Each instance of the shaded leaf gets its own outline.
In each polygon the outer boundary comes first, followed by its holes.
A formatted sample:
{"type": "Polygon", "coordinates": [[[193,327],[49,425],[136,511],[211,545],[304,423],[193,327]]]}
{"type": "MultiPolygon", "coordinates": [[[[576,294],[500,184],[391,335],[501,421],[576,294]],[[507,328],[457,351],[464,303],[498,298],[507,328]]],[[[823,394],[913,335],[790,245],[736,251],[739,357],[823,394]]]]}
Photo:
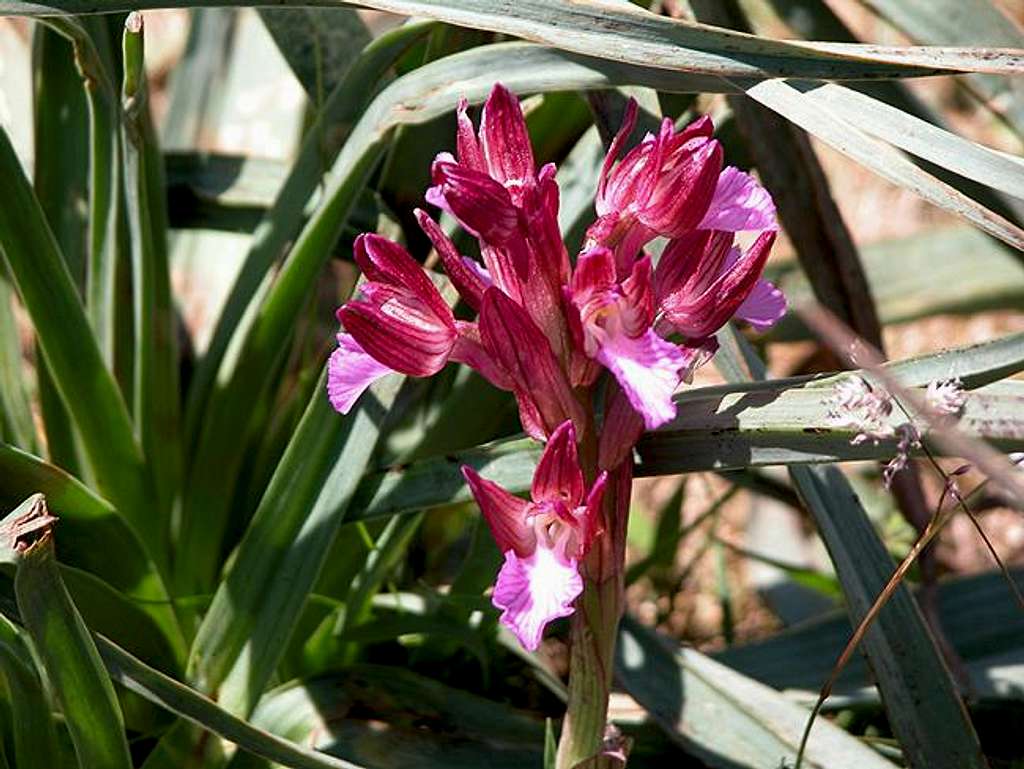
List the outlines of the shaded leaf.
{"type": "MultiPolygon", "coordinates": [[[[642,705],[668,734],[709,766],[734,769],[738,766],[762,769],[773,769],[793,763],[809,711],[792,703],[776,691],[741,674],[689,648],[673,646],[628,616],[622,619],[616,650],[616,679],[642,705]]],[[[894,766],[871,749],[826,720],[819,723],[808,745],[804,766],[826,769],[882,769],[894,766]]]]}

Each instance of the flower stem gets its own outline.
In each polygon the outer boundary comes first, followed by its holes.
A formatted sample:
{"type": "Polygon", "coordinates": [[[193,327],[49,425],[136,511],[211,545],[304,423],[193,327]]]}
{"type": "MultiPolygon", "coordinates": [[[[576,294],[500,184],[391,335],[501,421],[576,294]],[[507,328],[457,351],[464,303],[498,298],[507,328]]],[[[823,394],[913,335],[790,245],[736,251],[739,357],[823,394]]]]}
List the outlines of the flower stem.
{"type": "Polygon", "coordinates": [[[631,468],[628,462],[610,474],[604,502],[605,530],[583,564],[585,586],[571,621],[570,639],[571,647],[568,704],[558,748],[556,769],[570,769],[602,752],[606,733],[608,704],[613,672],[615,640],[623,606],[623,564],[626,517],[628,513],[631,487],[631,468]]]}
{"type": "Polygon", "coordinates": [[[567,712],[563,724],[556,762],[557,769],[570,769],[601,752],[604,738],[612,673],[615,636],[619,615],[616,597],[618,590],[614,579],[596,583],[588,580],[571,622],[571,658],[567,712]]]}

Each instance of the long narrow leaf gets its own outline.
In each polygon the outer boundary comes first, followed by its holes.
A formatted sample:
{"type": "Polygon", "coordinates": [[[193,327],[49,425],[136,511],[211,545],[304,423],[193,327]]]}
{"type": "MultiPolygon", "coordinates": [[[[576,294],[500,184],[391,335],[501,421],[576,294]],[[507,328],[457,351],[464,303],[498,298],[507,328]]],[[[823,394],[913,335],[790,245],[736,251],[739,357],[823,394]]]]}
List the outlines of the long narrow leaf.
{"type": "Polygon", "coordinates": [[[110,74],[92,37],[84,25],[75,19],[49,19],[45,23],[71,43],[88,107],[89,116],[88,239],[85,285],[87,311],[107,366],[113,371],[115,350],[115,286],[123,213],[121,187],[121,143],[117,97],[110,74]]]}
{"type": "Polygon", "coordinates": [[[30,500],[29,511],[18,521],[25,532],[19,539],[18,528],[13,529],[17,554],[15,585],[18,608],[61,707],[81,768],[130,769],[132,765],[125,736],[123,719],[113,687],[100,659],[90,634],[64,586],[54,554],[52,519],[46,523],[47,511],[42,495],[30,500]],[[43,528],[35,528],[36,522],[42,522],[43,528]]]}
{"type": "Polygon", "coordinates": [[[169,519],[174,497],[179,492],[182,461],[179,416],[178,355],[175,310],[171,295],[167,245],[166,199],[161,156],[149,112],[148,90],[144,65],[144,35],[142,15],[132,13],[126,22],[123,40],[124,76],[122,93],[123,107],[125,182],[131,241],[135,342],[134,404],[136,425],[148,466],[152,474],[155,496],[152,514],[146,525],[151,531],[142,532],[150,541],[159,540],[169,519]]]}
{"type": "Polygon", "coordinates": [[[891,146],[872,137],[807,97],[796,88],[781,80],[759,82],[746,88],[747,95],[784,116],[842,153],[852,158],[893,183],[911,190],[929,202],[946,209],[968,220],[986,232],[1019,250],[1024,251],[1024,230],[998,215],[922,170],[891,146]]]}
{"type": "MultiPolygon", "coordinates": [[[[603,57],[638,65],[737,77],[796,77],[812,79],[853,79],[928,75],[944,71],[1019,72],[1024,66],[1015,50],[986,49],[893,47],[831,43],[799,43],[755,37],[660,16],[615,0],[523,0],[513,6],[495,4],[486,0],[322,0],[310,0],[309,6],[357,5],[405,15],[425,16],[452,24],[508,34],[583,54],[603,57]]],[[[106,0],[99,4],[85,0],[5,0],[0,3],[0,13],[18,15],[128,11],[167,6],[167,0],[150,0],[130,7],[120,0],[106,0]]],[[[241,0],[240,5],[260,5],[259,0],[241,0]]]]}
{"type": "MultiPolygon", "coordinates": [[[[912,766],[985,769],[987,765],[976,734],[942,655],[916,602],[906,585],[899,586],[866,634],[863,643],[884,699],[890,724],[912,766]]],[[[789,466],[790,477],[807,510],[812,514],[839,577],[853,625],[860,622],[892,575],[894,563],[847,479],[838,468],[829,465],[812,467],[789,466]]],[[[764,369],[749,350],[744,353],[753,363],[753,379],[764,377],[764,369]]],[[[732,330],[735,344],[724,347],[723,354],[728,355],[747,346],[732,330]]]]}
{"type": "Polygon", "coordinates": [[[11,446],[0,444],[0,477],[4,478],[0,491],[0,504],[10,505],[34,493],[45,493],[49,504],[61,520],[61,562],[98,576],[118,590],[138,600],[163,626],[169,638],[181,638],[167,592],[154,564],[146,555],[137,535],[109,503],[95,494],[75,478],[34,456],[11,446]]]}
{"type": "MultiPolygon", "coordinates": [[[[5,205],[0,206],[0,247],[23,302],[34,324],[38,340],[61,394],[78,427],[101,493],[113,502],[126,518],[138,526],[140,535],[146,537],[149,495],[146,474],[125,405],[114,379],[106,368],[68,270],[5,133],[0,132],[0,174],[6,181],[5,205]]],[[[155,542],[147,539],[147,545],[155,546],[155,542]]]]}
{"type": "Polygon", "coordinates": [[[17,705],[13,710],[11,727],[13,731],[14,759],[17,765],[59,766],[56,730],[42,684],[14,626],[4,618],[0,618],[0,678],[5,682],[8,693],[17,705]]]}
{"type": "Polygon", "coordinates": [[[195,371],[189,388],[185,426],[188,445],[195,445],[202,419],[208,408],[214,381],[224,362],[228,348],[269,269],[301,228],[303,215],[311,197],[321,180],[323,165],[336,155],[380,80],[398,57],[432,28],[430,23],[414,22],[383,35],[368,46],[340,84],[330,95],[312,126],[289,173],[275,193],[276,198],[257,227],[249,251],[218,319],[209,344],[195,371]]]}
{"type": "Polygon", "coordinates": [[[0,270],[0,438],[30,452],[35,448],[36,438],[29,397],[25,383],[25,362],[22,356],[20,334],[13,312],[14,292],[7,278],[5,270],[0,270]]]}
{"type": "MultiPolygon", "coordinates": [[[[731,769],[738,766],[760,769],[771,769],[792,764],[809,712],[785,699],[781,694],[689,648],[670,649],[666,641],[627,616],[620,627],[616,658],[616,678],[667,733],[710,766],[731,769]]],[[[804,765],[818,769],[891,769],[892,764],[832,723],[822,723],[809,744],[804,765]]]]}
{"type": "Polygon", "coordinates": [[[886,141],[907,152],[969,179],[978,180],[989,187],[1024,201],[1024,166],[1018,158],[995,151],[936,126],[858,91],[835,84],[827,83],[808,87],[803,91],[813,102],[821,105],[837,116],[864,131],[886,141]]]}
{"type": "Polygon", "coordinates": [[[362,769],[358,765],[300,746],[255,727],[220,707],[207,697],[145,664],[105,638],[98,636],[96,640],[100,655],[114,680],[153,703],[246,750],[287,767],[298,769],[362,769]]]}
{"type": "Polygon", "coordinates": [[[192,650],[190,676],[202,690],[217,694],[218,701],[231,712],[246,715],[254,708],[286,647],[296,621],[322,567],[334,537],[375,446],[383,422],[402,380],[392,376],[372,388],[356,412],[344,418],[334,413],[327,400],[322,376],[312,399],[266,491],[228,575],[218,589],[198,631],[192,650]]]}
{"type": "MultiPolygon", "coordinates": [[[[816,382],[802,380],[730,387],[701,388],[678,396],[680,415],[673,423],[643,437],[637,447],[637,476],[646,476],[710,470],[734,470],[775,465],[814,464],[891,458],[895,451],[895,441],[850,445],[857,431],[836,428],[825,403],[836,377],[816,382]]],[[[421,509],[468,501],[470,497],[458,469],[463,463],[472,466],[488,478],[517,493],[528,491],[539,450],[526,439],[501,442],[448,456],[421,460],[404,467],[376,472],[361,482],[352,506],[356,518],[370,518],[408,513],[421,509]]],[[[1021,451],[1020,413],[1024,405],[1024,388],[1012,381],[996,390],[972,392],[959,427],[967,433],[986,438],[1004,451],[1021,451]]],[[[945,379],[941,364],[927,366],[928,372],[945,379]]]]}

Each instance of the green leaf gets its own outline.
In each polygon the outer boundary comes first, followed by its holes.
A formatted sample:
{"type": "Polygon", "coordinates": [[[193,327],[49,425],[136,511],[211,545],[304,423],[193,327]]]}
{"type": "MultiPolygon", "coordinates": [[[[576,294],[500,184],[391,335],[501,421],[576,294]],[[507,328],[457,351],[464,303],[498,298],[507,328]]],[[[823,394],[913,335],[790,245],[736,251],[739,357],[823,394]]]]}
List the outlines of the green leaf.
{"type": "Polygon", "coordinates": [[[400,377],[387,377],[366,393],[356,411],[344,418],[334,412],[325,394],[326,370],[239,546],[232,567],[218,589],[198,631],[192,650],[190,677],[205,691],[217,694],[218,701],[229,711],[247,715],[255,706],[284,651],[307,596],[312,589],[356,487],[374,450],[383,422],[400,385],[400,377]]]}
{"type": "Polygon", "coordinates": [[[102,636],[97,636],[96,641],[99,652],[113,679],[123,686],[159,706],[214,734],[250,752],[295,769],[362,769],[356,765],[292,743],[268,733],[231,714],[206,697],[185,685],[148,666],[102,636]]]}
{"type": "MultiPolygon", "coordinates": [[[[37,147],[52,147],[52,151],[36,153],[33,174],[33,186],[44,214],[77,290],[85,286],[87,257],[88,143],[88,114],[80,77],[76,72],[72,46],[55,31],[40,24],[33,39],[35,71],[34,142],[37,147]]],[[[88,473],[68,410],[62,400],[44,355],[38,365],[38,388],[49,457],[69,471],[84,476],[88,473]]]]}
{"type": "MultiPolygon", "coordinates": [[[[484,765],[498,769],[515,769],[541,765],[544,730],[543,723],[515,709],[460,690],[402,668],[359,664],[332,675],[294,681],[268,692],[253,715],[253,723],[300,743],[312,743],[323,751],[370,766],[473,769],[484,765]],[[387,724],[383,729],[375,729],[374,723],[387,724]]],[[[239,755],[230,765],[230,769],[256,769],[267,764],[239,755]]]]}
{"type": "Polygon", "coordinates": [[[549,717],[545,723],[544,761],[544,769],[555,769],[556,765],[557,747],[557,743],[554,730],[553,722],[549,717]]]}
{"type": "Polygon", "coordinates": [[[231,496],[223,492],[234,485],[242,458],[233,436],[245,433],[254,405],[269,394],[266,372],[279,362],[295,326],[295,319],[333,245],[335,238],[383,147],[379,143],[368,148],[348,134],[380,78],[400,54],[428,30],[423,23],[404,26],[372,42],[325,105],[318,124],[314,125],[277,199],[258,231],[190,386],[186,416],[186,437],[194,449],[189,485],[184,500],[180,548],[190,554],[190,562],[178,577],[187,592],[211,586],[231,496]],[[366,156],[345,167],[339,186],[306,229],[313,233],[298,242],[268,296],[256,293],[272,264],[300,226],[305,207],[319,180],[325,151],[330,158],[347,136],[346,149],[354,144],[366,150],[366,156]],[[319,135],[330,128],[331,146],[325,149],[319,135]],[[225,357],[230,343],[240,348],[232,357],[225,357]],[[240,325],[245,312],[251,313],[252,325],[240,325]]]}
{"type": "Polygon", "coordinates": [[[1019,250],[1024,250],[1024,230],[921,169],[892,146],[876,138],[849,121],[849,111],[835,112],[824,104],[824,100],[815,96],[815,87],[805,92],[782,80],[772,80],[744,86],[747,95],[778,113],[839,151],[891,182],[914,192],[927,201],[966,219],[984,231],[1019,250]]]}
{"type": "Polygon", "coordinates": [[[0,250],[36,330],[39,344],[65,404],[75,420],[100,490],[136,528],[157,557],[156,542],[148,538],[149,494],[146,473],[125,404],[110,372],[106,369],[74,285],[38,203],[27,182],[6,133],[0,132],[0,174],[6,181],[5,205],[0,207],[0,250]]]}
{"type": "MultiPolygon", "coordinates": [[[[850,445],[856,431],[836,428],[825,403],[832,387],[845,375],[698,388],[678,394],[679,417],[663,428],[642,437],[638,445],[637,476],[663,475],[704,470],[730,470],[782,464],[808,464],[890,458],[896,449],[893,441],[850,445]]],[[[351,506],[355,520],[401,514],[471,499],[458,469],[466,463],[515,493],[527,492],[540,450],[528,439],[512,439],[443,457],[428,458],[403,467],[373,472],[361,482],[351,506]]],[[[1018,335],[1005,340],[889,365],[908,386],[922,386],[930,381],[959,375],[973,387],[1024,367],[1024,348],[1018,335]]],[[[1020,421],[1024,386],[1012,379],[996,389],[975,391],[970,397],[959,428],[985,438],[1005,451],[1021,450],[1020,421]]]]}
{"type": "Polygon", "coordinates": [[[14,292],[3,269],[0,269],[0,439],[29,451],[33,451],[37,443],[25,373],[26,365],[22,355],[20,335],[13,311],[14,292]]]}
{"type": "MultiPolygon", "coordinates": [[[[373,544],[373,548],[367,555],[362,569],[355,575],[343,605],[338,611],[328,615],[317,630],[308,640],[306,647],[306,657],[311,670],[324,670],[330,664],[345,664],[354,661],[357,649],[351,637],[352,633],[356,633],[356,641],[360,637],[357,631],[359,626],[365,624],[370,615],[372,600],[383,584],[388,575],[405,554],[410,541],[422,522],[422,515],[415,515],[404,518],[391,520],[373,544]]],[[[348,536],[356,536],[356,532],[349,528],[348,536]]]]}
{"type": "MultiPolygon", "coordinates": [[[[786,699],[782,694],[717,662],[692,649],[672,645],[627,615],[622,621],[616,646],[616,679],[644,707],[667,734],[709,766],[725,768],[775,769],[793,762],[809,712],[786,699]]],[[[808,745],[804,766],[822,769],[891,769],[893,765],[861,742],[824,719],[818,723],[808,745]]]]}
{"type": "MultiPolygon", "coordinates": [[[[71,19],[50,19],[46,23],[73,46],[75,64],[88,107],[88,233],[86,253],[85,292],[87,311],[106,365],[113,370],[115,359],[116,318],[115,291],[124,214],[121,187],[121,151],[119,106],[111,75],[89,29],[99,37],[106,32],[94,22],[71,19]]],[[[59,244],[66,250],[65,240],[58,235],[59,244]]]]}
{"type": "MultiPolygon", "coordinates": [[[[976,698],[1013,697],[1024,677],[1024,617],[1000,573],[991,572],[941,581],[937,587],[939,616],[946,636],[966,665],[976,698]]],[[[837,611],[760,641],[732,648],[713,656],[721,662],[774,688],[799,692],[800,700],[809,705],[817,698],[817,690],[826,678],[852,632],[849,618],[845,612],[837,611]],[[801,660],[800,666],[792,664],[795,659],[801,660]]],[[[852,702],[878,702],[878,696],[867,660],[856,654],[845,669],[830,700],[840,706],[852,702]]],[[[1011,572],[1018,583],[1024,582],[1024,571],[1011,572]]]]}
{"type": "Polygon", "coordinates": [[[318,109],[323,105],[325,96],[334,90],[363,47],[372,39],[357,11],[345,8],[329,9],[305,8],[261,8],[258,13],[312,103],[318,109]]]}
{"type": "Polygon", "coordinates": [[[0,618],[0,675],[11,698],[17,705],[13,710],[11,726],[13,731],[14,760],[22,765],[59,766],[57,739],[54,723],[42,684],[15,628],[5,618],[0,618]]]}
{"type": "MultiPolygon", "coordinates": [[[[884,698],[890,724],[911,764],[939,768],[987,767],[978,740],[938,648],[910,591],[903,585],[897,589],[866,634],[863,643],[884,698]]],[[[794,468],[789,469],[798,491],[815,518],[819,532],[828,549],[844,591],[852,622],[860,622],[892,574],[894,564],[846,479],[836,467],[794,468]]]]}
{"type": "MultiPolygon", "coordinates": [[[[55,558],[51,517],[45,527],[25,534],[17,554],[15,585],[18,609],[59,703],[72,739],[80,766],[84,769],[130,769],[131,765],[122,716],[112,684],[103,666],[89,632],[64,586],[55,558]]],[[[48,511],[43,497],[39,495],[31,500],[28,518],[44,522],[48,511]]]]}
{"type": "Polygon", "coordinates": [[[1024,201],[1024,165],[1017,157],[995,151],[914,116],[861,92],[835,84],[825,83],[804,89],[812,102],[821,105],[840,118],[868,133],[930,163],[966,178],[980,181],[990,188],[1024,201]]]}
{"type": "MultiPolygon", "coordinates": [[[[523,0],[514,6],[496,6],[486,0],[360,0],[358,5],[401,14],[424,16],[457,25],[507,34],[591,56],[602,56],[631,64],[734,77],[795,77],[811,79],[862,79],[917,76],[960,71],[1018,73],[1022,67],[1012,51],[987,51],[983,53],[961,48],[919,48],[854,45],[833,43],[797,43],[747,36],[709,26],[693,24],[650,13],[631,4],[601,0],[523,0]]],[[[129,11],[123,2],[108,0],[100,4],[74,0],[5,0],[0,3],[0,13],[13,15],[129,11]]],[[[356,5],[351,1],[313,0],[312,6],[356,5]]],[[[149,0],[133,7],[140,10],[159,6],[158,0],[149,0]]],[[[244,0],[238,5],[249,5],[253,0],[244,0]]]]}
{"type": "Polygon", "coordinates": [[[135,332],[134,415],[148,467],[152,473],[155,497],[143,534],[151,541],[159,541],[166,533],[175,496],[179,493],[182,460],[179,409],[178,353],[175,309],[171,294],[168,258],[166,196],[161,156],[149,111],[147,78],[144,67],[144,34],[141,15],[131,15],[126,23],[123,40],[124,74],[122,93],[125,178],[128,220],[130,228],[135,332]]]}
{"type": "Polygon", "coordinates": [[[76,285],[84,289],[88,254],[87,219],[89,191],[89,110],[82,85],[82,79],[75,68],[75,57],[72,45],[58,33],[44,25],[36,27],[33,43],[35,64],[34,145],[49,150],[36,153],[33,180],[35,191],[76,285]]]}

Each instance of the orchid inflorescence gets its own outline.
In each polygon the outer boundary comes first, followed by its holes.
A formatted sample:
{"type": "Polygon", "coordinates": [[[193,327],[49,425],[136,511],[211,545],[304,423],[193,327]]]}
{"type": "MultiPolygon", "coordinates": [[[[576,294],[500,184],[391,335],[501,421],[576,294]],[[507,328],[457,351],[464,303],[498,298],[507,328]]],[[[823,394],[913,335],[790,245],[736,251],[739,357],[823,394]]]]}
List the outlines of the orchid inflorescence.
{"type": "Polygon", "coordinates": [[[329,363],[328,394],[335,409],[346,414],[369,384],[392,371],[419,378],[436,374],[451,360],[469,365],[497,387],[514,393],[524,431],[546,445],[537,467],[529,500],[519,499],[467,466],[462,471],[504,557],[492,597],[504,623],[527,649],[536,649],[548,621],[571,614],[588,576],[583,563],[596,540],[623,532],[629,494],[604,494],[611,474],[622,471],[643,429],[654,429],[675,418],[674,391],[716,351],[714,333],[735,316],[762,331],[786,311],[781,291],[760,277],[778,229],[771,196],[748,174],[723,164],[723,152],[707,116],[678,131],[669,119],[623,155],[638,114],[633,101],[603,163],[595,201],[597,217],[587,231],[581,252],[571,261],[558,226],[559,191],[553,163],[537,169],[520,104],[501,84],[494,87],[482,110],[479,132],[475,132],[464,100],[457,109],[456,156],[441,152],[434,161],[426,201],[452,216],[478,242],[483,264],[460,253],[440,225],[421,209],[415,213],[461,300],[478,315],[476,321],[458,320],[425,270],[402,246],[374,233],[359,236],[353,254],[365,277],[357,297],[337,310],[343,329],[329,363]],[[657,238],[668,239],[657,263],[644,249],[657,238]],[[751,233],[746,250],[735,244],[738,231],[751,233]]]}

